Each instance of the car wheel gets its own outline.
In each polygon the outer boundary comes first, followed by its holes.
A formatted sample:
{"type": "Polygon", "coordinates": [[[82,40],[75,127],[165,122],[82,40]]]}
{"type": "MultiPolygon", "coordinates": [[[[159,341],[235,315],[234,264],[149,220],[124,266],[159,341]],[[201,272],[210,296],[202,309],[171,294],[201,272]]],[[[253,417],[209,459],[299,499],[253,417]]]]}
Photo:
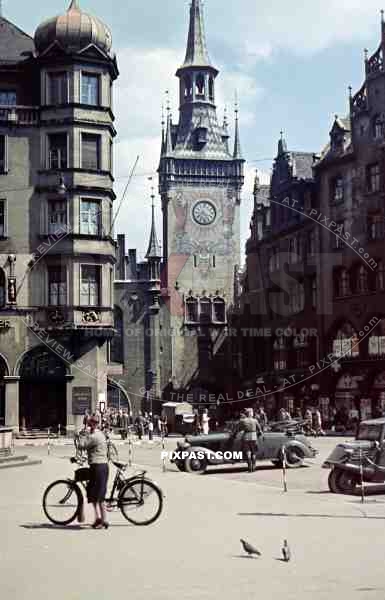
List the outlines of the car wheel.
{"type": "Polygon", "coordinates": [[[336,494],[340,492],[337,486],[337,482],[339,474],[339,470],[334,468],[330,472],[328,479],[328,483],[329,489],[331,492],[336,494]]]}
{"type": "Polygon", "coordinates": [[[286,449],[286,463],[289,468],[298,468],[303,466],[304,460],[304,452],[299,448],[295,446],[286,449]]]}
{"type": "Polygon", "coordinates": [[[276,459],[271,461],[273,465],[277,468],[282,468],[283,463],[281,457],[280,459],[276,459]]]}
{"type": "Polygon", "coordinates": [[[345,471],[341,471],[337,479],[337,486],[342,494],[350,495],[354,495],[357,489],[358,483],[358,479],[356,475],[345,471]]]}
{"type": "Polygon", "coordinates": [[[207,459],[205,458],[191,457],[187,457],[184,464],[185,468],[185,469],[188,473],[197,474],[204,474],[207,468],[207,459]]]}

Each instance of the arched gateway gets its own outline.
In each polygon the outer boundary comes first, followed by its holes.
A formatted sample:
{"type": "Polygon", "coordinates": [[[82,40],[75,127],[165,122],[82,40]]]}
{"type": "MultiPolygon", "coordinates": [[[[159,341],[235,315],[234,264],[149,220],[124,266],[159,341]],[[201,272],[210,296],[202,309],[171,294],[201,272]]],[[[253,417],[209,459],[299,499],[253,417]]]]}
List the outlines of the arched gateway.
{"type": "Polygon", "coordinates": [[[19,397],[20,401],[19,409],[20,427],[27,430],[52,428],[57,429],[59,425],[65,427],[67,418],[66,401],[66,382],[67,368],[64,362],[54,353],[44,348],[40,347],[32,350],[25,355],[21,363],[19,371],[20,379],[19,397]]]}

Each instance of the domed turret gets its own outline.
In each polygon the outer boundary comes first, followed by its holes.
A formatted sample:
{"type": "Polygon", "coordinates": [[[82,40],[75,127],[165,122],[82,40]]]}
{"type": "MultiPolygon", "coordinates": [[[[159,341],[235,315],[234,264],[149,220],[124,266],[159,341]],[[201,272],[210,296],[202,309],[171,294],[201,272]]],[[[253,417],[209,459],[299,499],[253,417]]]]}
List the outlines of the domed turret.
{"type": "Polygon", "coordinates": [[[39,26],[35,33],[34,39],[36,49],[39,54],[43,53],[47,48],[56,41],[66,53],[76,53],[81,51],[91,44],[95,45],[106,54],[110,53],[112,42],[111,32],[106,25],[102,23],[99,19],[80,10],[77,0],[72,0],[70,6],[65,14],[48,19],[39,26]]]}

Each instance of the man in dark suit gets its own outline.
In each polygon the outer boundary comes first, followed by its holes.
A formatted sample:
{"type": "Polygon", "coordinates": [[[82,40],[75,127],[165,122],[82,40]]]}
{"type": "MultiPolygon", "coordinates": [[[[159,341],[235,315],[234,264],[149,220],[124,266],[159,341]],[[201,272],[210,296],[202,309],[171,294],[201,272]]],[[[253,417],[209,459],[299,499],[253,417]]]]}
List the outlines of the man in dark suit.
{"type": "Polygon", "coordinates": [[[247,457],[248,468],[249,472],[253,472],[255,470],[256,456],[258,447],[257,443],[258,437],[262,435],[262,430],[259,422],[253,415],[253,409],[246,409],[244,417],[241,417],[238,427],[238,431],[244,431],[242,443],[243,454],[247,457]]]}

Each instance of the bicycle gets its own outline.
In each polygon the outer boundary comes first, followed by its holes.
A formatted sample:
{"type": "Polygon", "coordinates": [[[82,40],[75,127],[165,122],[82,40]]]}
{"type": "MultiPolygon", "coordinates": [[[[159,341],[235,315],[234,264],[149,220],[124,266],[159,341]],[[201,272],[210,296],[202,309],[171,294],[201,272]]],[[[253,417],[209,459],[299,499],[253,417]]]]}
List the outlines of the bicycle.
{"type": "MultiPolygon", "coordinates": [[[[141,471],[128,478],[123,477],[128,464],[112,461],[117,470],[115,476],[110,496],[106,499],[107,509],[119,508],[125,519],[131,523],[140,526],[150,525],[158,519],[163,509],[163,493],[154,481],[145,477],[147,471],[141,471]],[[149,505],[152,499],[153,505],[149,505]],[[146,507],[149,514],[145,512],[146,507]]],[[[86,493],[86,485],[89,480],[89,468],[82,467],[76,470],[74,479],[65,479],[55,481],[48,486],[43,495],[43,511],[50,522],[56,525],[66,526],[72,523],[76,518],[80,519],[83,513],[84,501],[82,487],[86,493]]],[[[71,458],[71,462],[82,466],[85,462],[85,458],[77,456],[71,458]]]]}

